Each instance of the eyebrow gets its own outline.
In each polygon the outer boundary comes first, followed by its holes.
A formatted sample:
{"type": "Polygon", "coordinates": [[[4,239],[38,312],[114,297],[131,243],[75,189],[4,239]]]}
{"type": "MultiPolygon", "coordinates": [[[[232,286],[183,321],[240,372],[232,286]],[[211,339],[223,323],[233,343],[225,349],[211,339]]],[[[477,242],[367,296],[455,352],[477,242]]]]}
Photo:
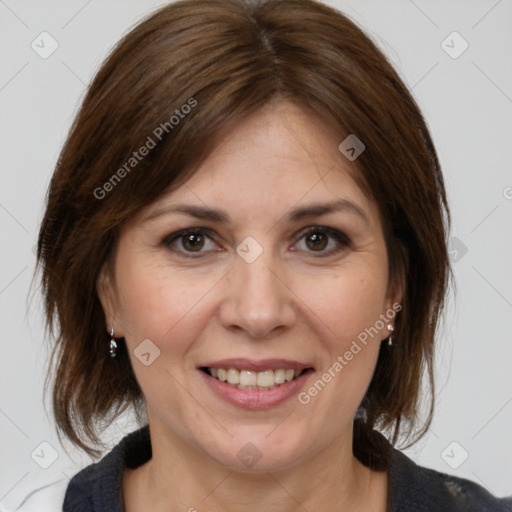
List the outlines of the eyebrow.
{"type": "MultiPolygon", "coordinates": [[[[286,222],[296,222],[304,219],[316,217],[337,212],[347,212],[359,216],[368,226],[370,223],[368,216],[360,206],[355,203],[345,199],[341,199],[328,203],[315,203],[294,209],[284,216],[286,222]]],[[[223,223],[229,223],[230,219],[229,214],[222,210],[209,208],[202,206],[182,204],[177,204],[171,206],[162,208],[155,211],[143,219],[144,223],[166,214],[171,213],[184,213],[199,219],[223,223]]]]}

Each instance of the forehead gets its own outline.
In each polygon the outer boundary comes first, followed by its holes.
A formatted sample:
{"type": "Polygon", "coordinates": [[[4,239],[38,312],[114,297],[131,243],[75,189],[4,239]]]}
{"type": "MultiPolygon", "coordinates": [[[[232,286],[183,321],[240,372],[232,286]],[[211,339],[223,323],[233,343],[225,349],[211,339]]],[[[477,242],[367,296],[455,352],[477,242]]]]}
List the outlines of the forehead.
{"type": "Polygon", "coordinates": [[[268,218],[269,222],[275,222],[276,217],[285,216],[290,209],[309,204],[347,200],[356,204],[370,219],[378,217],[375,204],[367,197],[354,178],[354,174],[361,172],[337,150],[341,137],[335,133],[315,114],[288,101],[270,104],[239,121],[227,132],[216,148],[185,183],[170,192],[144,210],[157,210],[178,202],[212,208],[221,208],[241,223],[256,217],[262,220],[268,218]]]}
{"type": "Polygon", "coordinates": [[[340,167],[341,159],[337,147],[337,137],[316,115],[292,103],[272,103],[241,120],[226,133],[222,141],[200,168],[200,171],[205,169],[213,181],[222,172],[227,179],[230,173],[236,177],[243,168],[258,169],[253,175],[267,175],[278,179],[286,174],[297,175],[306,169],[318,179],[334,166],[340,167]]]}
{"type": "MultiPolygon", "coordinates": [[[[356,193],[358,188],[353,179],[354,173],[359,172],[338,150],[339,138],[319,117],[305,109],[288,102],[270,104],[240,121],[225,134],[222,141],[188,181],[187,185],[191,188],[206,189],[212,193],[222,191],[224,187],[237,186],[237,193],[245,192],[252,195],[258,195],[258,190],[265,194],[260,200],[264,200],[267,194],[280,197],[289,196],[296,201],[321,181],[333,186],[335,182],[356,193]]],[[[343,192],[338,188],[335,192],[343,192]]]]}

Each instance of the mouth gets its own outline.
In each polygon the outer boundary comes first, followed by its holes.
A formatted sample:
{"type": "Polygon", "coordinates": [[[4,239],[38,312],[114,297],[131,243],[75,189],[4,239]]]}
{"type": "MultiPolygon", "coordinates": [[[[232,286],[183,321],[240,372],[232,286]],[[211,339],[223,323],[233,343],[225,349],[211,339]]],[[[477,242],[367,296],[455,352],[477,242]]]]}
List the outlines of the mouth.
{"type": "Polygon", "coordinates": [[[309,368],[298,370],[291,368],[286,368],[268,369],[261,371],[256,371],[245,369],[214,367],[201,367],[200,369],[211,377],[238,389],[243,390],[251,390],[266,391],[274,389],[297,379],[306,372],[313,369],[309,368]]]}
{"type": "Polygon", "coordinates": [[[312,365],[284,359],[270,359],[257,361],[239,358],[241,359],[228,359],[204,364],[197,368],[203,376],[205,384],[216,396],[232,405],[248,409],[267,409],[281,404],[295,396],[306,383],[309,376],[316,371],[312,365]]]}

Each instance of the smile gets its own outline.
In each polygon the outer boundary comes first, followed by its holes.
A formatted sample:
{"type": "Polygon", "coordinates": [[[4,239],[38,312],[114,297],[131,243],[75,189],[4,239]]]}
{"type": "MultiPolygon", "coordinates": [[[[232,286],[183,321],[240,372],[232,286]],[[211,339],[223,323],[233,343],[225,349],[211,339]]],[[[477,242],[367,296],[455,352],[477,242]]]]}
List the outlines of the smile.
{"type": "Polygon", "coordinates": [[[239,408],[254,410],[259,409],[268,409],[279,405],[291,399],[299,393],[315,370],[311,363],[299,362],[286,359],[268,359],[256,361],[251,359],[240,358],[212,362],[207,362],[197,367],[208,389],[219,399],[239,408]]]}
{"type": "Polygon", "coordinates": [[[269,369],[259,372],[243,369],[227,368],[202,368],[206,373],[212,377],[222,382],[225,382],[238,389],[247,390],[257,390],[261,391],[270,390],[280,386],[287,382],[293,381],[302,375],[306,370],[298,370],[281,368],[273,370],[269,369]]]}

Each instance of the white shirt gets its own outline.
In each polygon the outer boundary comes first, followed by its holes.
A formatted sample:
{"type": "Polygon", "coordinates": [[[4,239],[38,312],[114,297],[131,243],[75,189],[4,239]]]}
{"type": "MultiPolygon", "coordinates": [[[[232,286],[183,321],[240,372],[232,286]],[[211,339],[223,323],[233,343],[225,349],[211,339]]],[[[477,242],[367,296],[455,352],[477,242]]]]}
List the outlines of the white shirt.
{"type": "Polygon", "coordinates": [[[22,498],[8,504],[4,502],[0,503],[0,512],[62,512],[62,507],[67,486],[69,482],[67,479],[63,478],[51,483],[47,483],[39,487],[34,488],[22,498]]]}

